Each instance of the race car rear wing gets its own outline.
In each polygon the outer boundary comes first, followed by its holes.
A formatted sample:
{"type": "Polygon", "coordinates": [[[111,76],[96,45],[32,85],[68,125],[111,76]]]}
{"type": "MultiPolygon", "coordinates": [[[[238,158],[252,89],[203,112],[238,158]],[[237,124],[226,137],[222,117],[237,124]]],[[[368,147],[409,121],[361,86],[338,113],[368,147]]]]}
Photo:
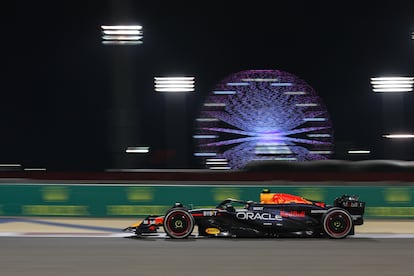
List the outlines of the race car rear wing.
{"type": "Polygon", "coordinates": [[[359,197],[355,195],[347,195],[345,194],[340,197],[337,197],[334,201],[334,206],[336,207],[340,207],[346,210],[353,216],[355,226],[356,225],[362,225],[363,223],[363,215],[365,211],[365,202],[359,201],[359,197]]]}

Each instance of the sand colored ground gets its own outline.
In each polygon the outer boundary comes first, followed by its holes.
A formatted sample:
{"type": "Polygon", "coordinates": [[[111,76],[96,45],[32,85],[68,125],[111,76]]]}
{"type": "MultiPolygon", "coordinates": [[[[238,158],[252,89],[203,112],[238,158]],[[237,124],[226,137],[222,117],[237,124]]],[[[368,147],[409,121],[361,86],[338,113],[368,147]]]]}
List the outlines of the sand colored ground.
{"type": "MultiPolygon", "coordinates": [[[[109,219],[95,218],[18,218],[0,217],[0,232],[15,232],[22,233],[26,232],[35,233],[113,233],[119,231],[138,220],[134,218],[113,218],[109,219]]],[[[356,233],[387,233],[410,234],[414,234],[414,220],[370,220],[366,219],[364,225],[356,227],[356,233]]]]}

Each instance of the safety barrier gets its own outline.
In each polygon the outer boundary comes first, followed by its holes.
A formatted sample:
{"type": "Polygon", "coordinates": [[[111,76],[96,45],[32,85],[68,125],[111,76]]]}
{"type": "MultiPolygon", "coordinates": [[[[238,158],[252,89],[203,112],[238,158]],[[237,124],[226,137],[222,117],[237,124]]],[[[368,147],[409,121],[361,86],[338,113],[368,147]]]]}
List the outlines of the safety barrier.
{"type": "Polygon", "coordinates": [[[197,185],[113,184],[15,184],[1,183],[0,188],[0,216],[61,216],[84,217],[123,217],[142,216],[150,214],[162,214],[177,201],[191,208],[210,207],[229,197],[238,199],[258,201],[259,195],[263,188],[270,188],[273,192],[289,193],[300,195],[306,198],[325,202],[330,205],[335,198],[343,194],[358,195],[362,201],[366,202],[366,218],[400,218],[414,219],[414,185],[375,186],[365,185],[319,185],[310,183],[293,185],[229,185],[221,183],[213,185],[197,185]]]}

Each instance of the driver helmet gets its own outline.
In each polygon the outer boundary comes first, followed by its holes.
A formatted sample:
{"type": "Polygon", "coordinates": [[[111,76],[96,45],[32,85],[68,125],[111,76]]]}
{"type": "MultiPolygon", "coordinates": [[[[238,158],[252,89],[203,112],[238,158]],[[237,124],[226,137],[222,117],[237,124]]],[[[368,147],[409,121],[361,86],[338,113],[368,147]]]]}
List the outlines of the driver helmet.
{"type": "Polygon", "coordinates": [[[229,203],[224,206],[226,208],[224,209],[230,212],[235,212],[235,210],[234,206],[229,203]]]}

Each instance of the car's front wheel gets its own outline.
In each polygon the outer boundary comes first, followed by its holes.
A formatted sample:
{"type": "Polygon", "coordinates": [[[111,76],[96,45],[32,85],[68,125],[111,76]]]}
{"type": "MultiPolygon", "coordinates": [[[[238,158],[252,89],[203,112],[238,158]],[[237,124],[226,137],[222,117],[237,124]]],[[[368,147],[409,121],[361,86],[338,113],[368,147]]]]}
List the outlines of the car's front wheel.
{"type": "Polygon", "coordinates": [[[194,228],[194,218],[186,209],[182,208],[174,208],[169,210],[166,214],[164,218],[163,226],[165,231],[168,236],[172,238],[179,239],[187,238],[192,232],[194,228]]]}
{"type": "Polygon", "coordinates": [[[345,210],[340,208],[333,208],[328,210],[329,211],[323,215],[322,220],[322,227],[324,232],[331,238],[340,239],[344,238],[350,234],[353,228],[353,223],[351,215],[345,210]]]}

